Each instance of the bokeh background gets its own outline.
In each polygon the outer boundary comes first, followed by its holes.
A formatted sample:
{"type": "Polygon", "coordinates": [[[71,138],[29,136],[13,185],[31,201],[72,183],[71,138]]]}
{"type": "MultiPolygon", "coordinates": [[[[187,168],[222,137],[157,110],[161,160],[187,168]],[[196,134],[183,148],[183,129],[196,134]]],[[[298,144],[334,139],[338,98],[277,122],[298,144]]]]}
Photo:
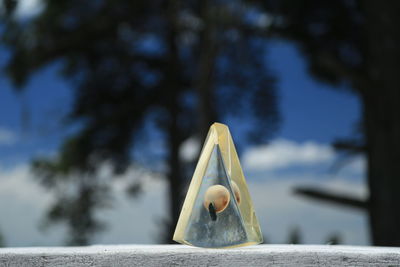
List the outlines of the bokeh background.
{"type": "Polygon", "coordinates": [[[388,1],[240,0],[138,0],[134,1],[88,0],[1,0],[0,7],[0,246],[31,246],[144,243],[170,243],[175,224],[204,139],[210,125],[217,120],[229,126],[237,148],[266,243],[346,244],[400,246],[400,74],[400,1],[388,1]]]}

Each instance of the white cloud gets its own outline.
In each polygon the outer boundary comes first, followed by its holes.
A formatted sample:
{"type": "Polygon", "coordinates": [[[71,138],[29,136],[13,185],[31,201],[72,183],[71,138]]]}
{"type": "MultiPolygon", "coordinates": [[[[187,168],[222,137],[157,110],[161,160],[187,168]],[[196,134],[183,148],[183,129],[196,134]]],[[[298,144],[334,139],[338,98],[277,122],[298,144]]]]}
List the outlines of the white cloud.
{"type": "MultiPolygon", "coordinates": [[[[101,220],[105,221],[108,225],[107,231],[98,235],[94,241],[108,244],[117,243],[156,243],[156,234],[161,231],[157,221],[166,218],[167,205],[166,196],[167,187],[165,181],[158,177],[131,167],[122,177],[111,177],[111,171],[108,165],[100,169],[99,175],[113,181],[113,204],[111,209],[101,210],[98,215],[101,220]],[[124,193],[130,180],[138,178],[143,182],[143,193],[137,199],[131,199],[124,193]]],[[[7,246],[43,246],[62,245],[65,238],[66,230],[65,226],[54,226],[44,233],[40,231],[38,227],[47,209],[53,200],[53,195],[38,184],[32,176],[28,164],[22,164],[6,169],[0,167],[0,231],[4,235],[7,246]]]]}
{"type": "Polygon", "coordinates": [[[368,193],[363,179],[366,167],[365,157],[361,156],[355,157],[335,172],[331,173],[327,167],[326,173],[316,172],[314,167],[320,165],[333,166],[338,158],[334,151],[329,145],[312,142],[298,143],[288,140],[278,139],[269,144],[249,149],[243,155],[243,165],[252,175],[248,176],[248,183],[250,192],[253,199],[262,230],[270,243],[283,243],[287,241],[289,231],[295,227],[299,228],[304,242],[309,244],[316,243],[321,244],[325,242],[329,235],[339,233],[344,244],[364,245],[368,244],[368,225],[365,213],[361,211],[337,206],[309,199],[293,194],[293,189],[297,186],[304,186],[317,187],[340,193],[361,197],[366,197],[368,193]],[[295,173],[289,172],[270,172],[277,170],[284,170],[294,166],[301,166],[305,167],[295,173]],[[266,176],[273,179],[265,179],[266,176]]]}
{"type": "Polygon", "coordinates": [[[259,15],[258,15],[256,19],[256,24],[258,27],[265,28],[270,27],[273,21],[273,20],[272,16],[268,14],[264,13],[259,15]]]}
{"type": "MultiPolygon", "coordinates": [[[[294,195],[292,191],[295,186],[311,185],[321,187],[362,197],[367,195],[367,191],[363,181],[351,179],[352,172],[341,171],[333,178],[322,177],[307,170],[300,173],[284,174],[274,173],[276,179],[255,179],[248,177],[249,189],[262,230],[269,242],[278,243],[286,242],[289,230],[295,226],[299,227],[305,243],[324,243],[329,234],[340,233],[345,244],[355,244],[368,245],[367,222],[364,212],[343,208],[315,201],[294,195]]],[[[113,186],[114,198],[112,208],[99,212],[99,218],[106,221],[109,227],[95,239],[95,243],[111,244],[126,243],[155,243],[164,226],[161,221],[168,216],[168,185],[165,180],[132,166],[122,177],[115,177],[113,186]],[[142,195],[135,199],[129,199],[125,193],[126,186],[135,179],[140,179],[144,183],[142,195]]],[[[52,199],[52,195],[44,190],[31,176],[28,165],[22,164],[10,169],[0,168],[0,229],[6,238],[7,245],[14,246],[47,245],[61,245],[65,235],[65,228],[58,228],[54,231],[43,234],[36,229],[39,222],[52,199]]],[[[333,153],[327,145],[316,144],[312,142],[301,144],[283,140],[277,140],[267,147],[253,148],[250,155],[245,155],[247,162],[255,156],[256,160],[250,161],[253,166],[261,166],[259,176],[272,169],[288,167],[294,164],[312,164],[327,161],[333,158],[333,153]],[[260,161],[255,152],[260,152],[264,161],[260,161]],[[268,168],[263,167],[268,163],[268,168]]],[[[104,166],[98,174],[104,179],[111,179],[112,173],[109,166],[104,166]]],[[[365,161],[361,158],[354,163],[355,172],[362,169],[365,161]]]]}
{"type": "Polygon", "coordinates": [[[49,195],[36,183],[34,181],[30,174],[29,166],[24,164],[18,165],[11,169],[0,169],[0,196],[5,197],[17,199],[22,201],[31,202],[42,205],[42,204],[46,204],[49,200],[49,195]]]}
{"type": "Polygon", "coordinates": [[[365,176],[366,171],[367,167],[367,160],[365,156],[364,155],[360,155],[358,156],[351,156],[353,157],[349,158],[349,161],[344,163],[342,169],[345,171],[350,171],[354,173],[360,174],[365,176]]]}
{"type": "Polygon", "coordinates": [[[42,0],[20,0],[17,8],[16,15],[19,17],[29,17],[34,16],[41,12],[43,8],[43,4],[42,0]]]}
{"type": "Polygon", "coordinates": [[[361,245],[368,245],[368,227],[366,215],[364,212],[348,208],[348,209],[298,196],[293,194],[293,188],[299,185],[310,184],[336,191],[350,193],[357,196],[366,196],[366,187],[361,183],[356,183],[348,181],[342,178],[322,182],[318,182],[318,178],[314,177],[309,178],[299,177],[286,178],[271,181],[255,182],[249,182],[249,188],[263,234],[267,237],[268,242],[277,243],[284,243],[288,241],[288,233],[294,226],[299,228],[302,238],[302,242],[309,244],[324,244],[327,240],[328,236],[337,233],[339,234],[344,244],[361,245]]]}
{"type": "Polygon", "coordinates": [[[15,133],[8,129],[4,128],[0,128],[0,146],[3,145],[12,145],[17,141],[17,137],[15,133]]]}
{"type": "Polygon", "coordinates": [[[180,153],[180,157],[185,161],[191,161],[195,160],[198,155],[200,148],[200,143],[198,139],[194,137],[191,137],[189,138],[182,143],[184,144],[181,145],[179,153],[180,153]]]}
{"type": "Polygon", "coordinates": [[[335,154],[332,148],[328,145],[320,144],[311,141],[303,143],[298,143],[291,141],[282,139],[278,139],[267,145],[265,145],[248,149],[243,156],[244,167],[255,170],[273,170],[285,168],[294,165],[310,165],[330,161],[334,159],[335,154]]]}
{"type": "MultiPolygon", "coordinates": [[[[40,13],[43,9],[43,4],[42,0],[19,0],[16,8],[15,13],[16,18],[21,19],[29,18],[34,16],[40,13]]],[[[0,1],[0,13],[4,7],[2,1],[0,1]]]]}
{"type": "Polygon", "coordinates": [[[38,230],[38,226],[46,208],[52,200],[52,195],[47,192],[39,185],[34,180],[30,174],[29,166],[26,164],[21,164],[8,169],[0,168],[0,230],[5,237],[6,245],[11,246],[55,245],[60,243],[63,236],[62,232],[48,231],[45,236],[38,230]]]}
{"type": "MultiPolygon", "coordinates": [[[[120,184],[114,187],[115,198],[112,209],[103,210],[100,214],[100,218],[108,223],[107,231],[101,234],[95,241],[96,243],[109,244],[153,244],[161,240],[160,236],[165,229],[165,225],[160,224],[164,219],[168,218],[167,213],[168,211],[167,188],[166,180],[154,178],[147,178],[143,180],[143,193],[136,198],[132,199],[125,194],[126,187],[122,187],[120,183],[124,184],[123,180],[119,180],[120,184]]],[[[134,176],[137,174],[131,173],[127,176],[134,176]]]]}

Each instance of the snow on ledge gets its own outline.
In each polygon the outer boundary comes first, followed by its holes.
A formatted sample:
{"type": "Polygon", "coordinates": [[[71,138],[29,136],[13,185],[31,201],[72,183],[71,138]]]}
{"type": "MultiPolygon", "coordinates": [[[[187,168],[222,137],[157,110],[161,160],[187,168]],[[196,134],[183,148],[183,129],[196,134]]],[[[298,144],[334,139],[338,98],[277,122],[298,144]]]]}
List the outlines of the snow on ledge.
{"type": "Polygon", "coordinates": [[[352,266],[400,266],[400,248],[315,245],[263,245],[231,249],[208,249],[198,248],[181,245],[97,245],[85,247],[38,247],[16,248],[0,248],[0,266],[230,266],[352,266]]]}

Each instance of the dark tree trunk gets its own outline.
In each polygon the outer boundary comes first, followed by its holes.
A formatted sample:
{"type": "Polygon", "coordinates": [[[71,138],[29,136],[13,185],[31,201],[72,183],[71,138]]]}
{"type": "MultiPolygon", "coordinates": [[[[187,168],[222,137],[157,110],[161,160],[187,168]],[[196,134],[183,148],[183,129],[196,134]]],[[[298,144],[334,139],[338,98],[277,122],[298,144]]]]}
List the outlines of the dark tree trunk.
{"type": "Polygon", "coordinates": [[[386,89],[365,102],[365,112],[367,148],[368,166],[368,183],[370,194],[369,212],[372,237],[373,245],[400,246],[400,143],[400,107],[399,102],[395,103],[395,99],[400,100],[399,96],[400,88],[392,91],[386,89]]]}
{"type": "Polygon", "coordinates": [[[369,211],[373,245],[400,246],[400,29],[400,1],[395,0],[389,1],[381,1],[369,0],[364,2],[366,11],[368,51],[366,51],[368,60],[367,65],[368,76],[371,81],[370,88],[363,88],[362,95],[364,106],[365,134],[366,134],[368,165],[368,183],[370,194],[369,211]]]}
{"type": "Polygon", "coordinates": [[[200,6],[200,16],[204,24],[203,30],[200,36],[200,53],[196,85],[198,100],[197,110],[198,114],[198,125],[200,142],[204,140],[207,134],[209,128],[216,118],[215,112],[213,92],[215,64],[218,48],[217,27],[214,16],[210,7],[210,0],[202,0],[200,6]]]}
{"type": "Polygon", "coordinates": [[[166,238],[167,243],[173,243],[172,237],[175,229],[176,224],[180,214],[180,210],[182,203],[182,186],[184,181],[182,175],[182,170],[181,161],[179,157],[179,147],[181,146],[182,142],[181,134],[179,130],[177,113],[173,112],[171,115],[171,119],[168,131],[169,153],[169,159],[168,161],[169,171],[167,175],[169,183],[169,201],[170,219],[168,227],[168,232],[166,238]]]}
{"type": "Polygon", "coordinates": [[[177,44],[178,33],[177,30],[177,21],[180,5],[180,0],[169,0],[168,2],[167,13],[169,26],[168,33],[168,43],[169,53],[168,64],[166,72],[167,76],[166,88],[168,95],[165,100],[167,104],[168,114],[169,116],[168,125],[166,125],[169,156],[168,159],[168,169],[167,177],[169,184],[168,190],[169,198],[169,219],[167,222],[167,231],[164,236],[163,241],[167,243],[174,243],[172,238],[179,215],[182,202],[182,187],[183,183],[182,170],[182,163],[179,157],[179,150],[184,138],[179,122],[179,116],[182,111],[179,102],[179,96],[182,90],[181,75],[182,71],[179,56],[177,44]]]}

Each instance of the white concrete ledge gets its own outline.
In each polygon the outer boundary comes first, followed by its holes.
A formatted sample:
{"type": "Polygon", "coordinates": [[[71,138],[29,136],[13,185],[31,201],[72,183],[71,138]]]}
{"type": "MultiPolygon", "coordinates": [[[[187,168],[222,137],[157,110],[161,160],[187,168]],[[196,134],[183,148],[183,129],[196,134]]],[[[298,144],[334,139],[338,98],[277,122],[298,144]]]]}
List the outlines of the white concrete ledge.
{"type": "Polygon", "coordinates": [[[278,245],[263,245],[231,249],[205,249],[179,245],[128,245],[106,246],[99,245],[86,247],[40,247],[18,248],[0,248],[0,266],[230,266],[353,266],[400,266],[400,248],[342,246],[278,245]]]}

